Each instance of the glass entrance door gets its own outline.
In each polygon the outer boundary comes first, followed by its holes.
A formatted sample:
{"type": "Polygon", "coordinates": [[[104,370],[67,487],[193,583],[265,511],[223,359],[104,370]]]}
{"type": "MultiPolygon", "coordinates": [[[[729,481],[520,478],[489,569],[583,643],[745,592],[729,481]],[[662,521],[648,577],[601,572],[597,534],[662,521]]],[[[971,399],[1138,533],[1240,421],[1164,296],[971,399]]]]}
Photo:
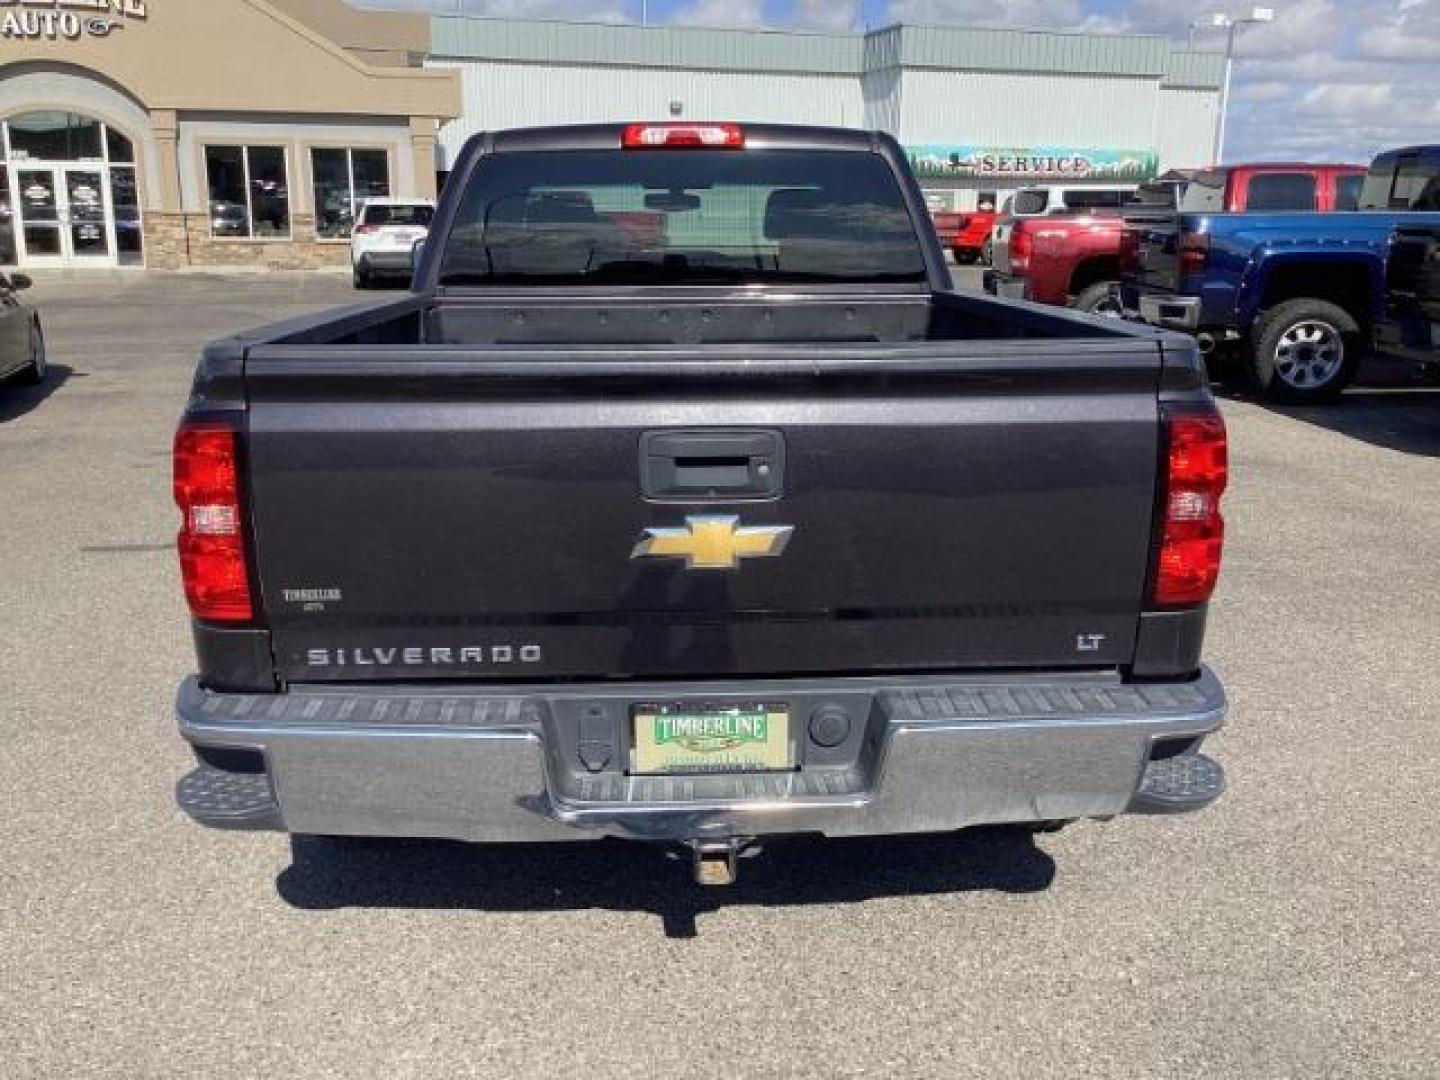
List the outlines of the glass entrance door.
{"type": "Polygon", "coordinates": [[[52,168],[16,168],[15,173],[15,202],[20,222],[20,240],[26,266],[59,267],[65,264],[65,248],[61,214],[61,201],[58,172],[52,168]]]}
{"type": "Polygon", "coordinates": [[[15,169],[16,199],[21,224],[20,233],[25,265],[36,267],[91,266],[115,266],[115,224],[104,169],[84,166],[34,166],[15,169]]]}
{"type": "Polygon", "coordinates": [[[110,212],[107,186],[102,169],[63,168],[67,253],[73,263],[79,265],[114,265],[113,216],[110,212]]]}

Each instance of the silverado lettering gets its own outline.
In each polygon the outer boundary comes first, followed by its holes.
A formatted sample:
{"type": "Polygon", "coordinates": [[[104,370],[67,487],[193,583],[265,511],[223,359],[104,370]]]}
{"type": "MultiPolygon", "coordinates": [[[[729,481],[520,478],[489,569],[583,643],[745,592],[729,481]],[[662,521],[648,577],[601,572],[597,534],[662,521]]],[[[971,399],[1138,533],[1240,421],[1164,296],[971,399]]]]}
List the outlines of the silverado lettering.
{"type": "Polygon", "coordinates": [[[1192,339],[953,290],[921,193],[895,140],[879,132],[672,121],[500,132],[474,137],[455,163],[407,294],[248,333],[207,348],[174,446],[181,563],[200,665],[178,694],[179,727],[199,761],[179,786],[179,805],[204,825],[332,835],[433,836],[480,842],[631,838],[689,846],[698,881],[731,881],[740,853],[775,834],[882,835],[1200,810],[1223,792],[1223,771],[1200,747],[1224,720],[1225,692],[1200,655],[1222,545],[1227,436],[1192,339]],[[334,583],[344,604],[288,605],[277,582],[334,583]],[[445,637],[476,625],[495,641],[445,637]]]}
{"type": "Polygon", "coordinates": [[[513,646],[499,646],[431,647],[418,647],[309,649],[306,654],[306,663],[311,667],[387,665],[398,663],[413,666],[442,666],[460,664],[477,664],[539,663],[542,658],[541,648],[535,645],[513,646]]]}

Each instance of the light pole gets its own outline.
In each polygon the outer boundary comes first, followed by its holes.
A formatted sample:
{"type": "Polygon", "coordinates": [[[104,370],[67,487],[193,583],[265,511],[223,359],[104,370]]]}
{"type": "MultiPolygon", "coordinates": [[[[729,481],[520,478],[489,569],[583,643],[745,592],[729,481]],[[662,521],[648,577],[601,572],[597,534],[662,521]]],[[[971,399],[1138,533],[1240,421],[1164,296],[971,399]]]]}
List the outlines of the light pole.
{"type": "Polygon", "coordinates": [[[1235,17],[1222,13],[1213,14],[1190,25],[1192,48],[1196,31],[1203,29],[1225,30],[1227,34],[1225,56],[1225,71],[1221,98],[1217,114],[1213,144],[1213,163],[1217,165],[1221,163],[1224,154],[1225,128],[1231,89],[1235,38],[1237,29],[1244,25],[1273,23],[1275,16],[1274,9],[1256,6],[1248,17],[1235,17]]]}

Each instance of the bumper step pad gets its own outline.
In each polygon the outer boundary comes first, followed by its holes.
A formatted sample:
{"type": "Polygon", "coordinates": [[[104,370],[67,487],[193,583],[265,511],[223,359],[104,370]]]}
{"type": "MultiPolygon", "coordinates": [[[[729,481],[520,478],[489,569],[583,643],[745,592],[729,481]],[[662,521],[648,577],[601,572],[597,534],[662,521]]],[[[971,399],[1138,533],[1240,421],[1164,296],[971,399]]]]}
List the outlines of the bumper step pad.
{"type": "Polygon", "coordinates": [[[213,828],[239,830],[274,830],[282,828],[278,804],[275,798],[267,775],[263,773],[236,773],[202,765],[183,777],[177,784],[176,797],[179,807],[195,821],[213,828]]]}
{"type": "Polygon", "coordinates": [[[1128,809],[1129,813],[1150,814],[1169,814],[1190,812],[1204,808],[1220,797],[1226,786],[1224,772],[1219,763],[1204,755],[1196,753],[1151,761],[1147,764],[1138,790],[1128,809]]]}

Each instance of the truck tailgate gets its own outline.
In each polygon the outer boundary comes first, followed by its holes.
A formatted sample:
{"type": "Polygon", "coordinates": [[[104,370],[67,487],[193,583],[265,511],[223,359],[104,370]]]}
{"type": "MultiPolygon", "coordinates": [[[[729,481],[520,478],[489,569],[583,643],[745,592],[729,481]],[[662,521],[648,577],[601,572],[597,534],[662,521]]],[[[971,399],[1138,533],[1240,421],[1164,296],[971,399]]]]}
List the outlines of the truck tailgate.
{"type": "Polygon", "coordinates": [[[1156,209],[1152,210],[1127,210],[1124,215],[1125,228],[1130,235],[1127,240],[1135,249],[1133,265],[1128,268],[1135,282],[1143,287],[1165,291],[1178,291],[1181,287],[1181,265],[1178,247],[1182,226],[1182,216],[1173,210],[1156,209]]]}
{"type": "Polygon", "coordinates": [[[444,678],[526,680],[933,671],[986,667],[1115,667],[1131,660],[1146,580],[1156,485],[1160,354],[1154,342],[1118,338],[1104,341],[984,342],[887,347],[727,346],[678,349],[413,348],[257,345],[247,357],[248,471],[261,595],[282,677],[290,681],[444,678]],[[644,463],[678,431],[701,483],[729,483],[754,449],[770,457],[771,497],[743,498],[699,491],[647,498],[644,463]],[[699,530],[720,517],[722,555],[737,556],[734,569],[707,569],[644,547],[652,528],[695,556],[699,530]],[[792,530],[767,558],[735,539],[765,526],[792,530]],[[706,440],[715,434],[741,437],[735,458],[706,440]]]}

